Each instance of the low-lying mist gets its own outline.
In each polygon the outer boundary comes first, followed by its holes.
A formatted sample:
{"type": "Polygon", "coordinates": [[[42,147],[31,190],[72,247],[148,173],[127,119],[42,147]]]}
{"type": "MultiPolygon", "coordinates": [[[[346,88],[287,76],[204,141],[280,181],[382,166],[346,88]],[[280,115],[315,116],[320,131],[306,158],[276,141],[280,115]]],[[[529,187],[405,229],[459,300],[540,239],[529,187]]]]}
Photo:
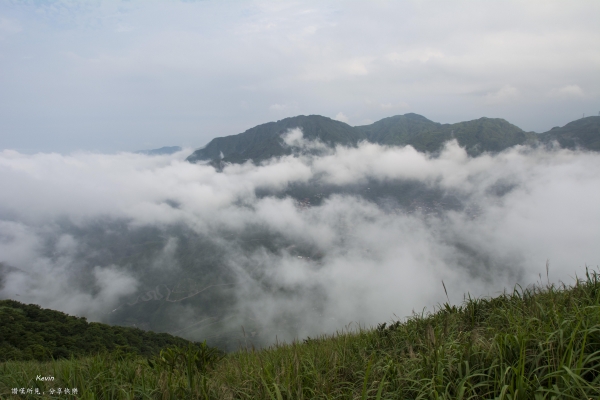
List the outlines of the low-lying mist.
{"type": "Polygon", "coordinates": [[[470,158],[456,142],[449,142],[439,155],[420,154],[411,147],[385,147],[364,142],[355,148],[326,149],[318,143],[308,143],[295,131],[289,145],[319,150],[255,164],[226,165],[220,173],[211,166],[185,162],[190,150],[166,156],[121,153],[115,155],[88,153],[27,155],[5,149],[0,155],[0,296],[106,322],[168,332],[231,349],[248,344],[261,345],[337,331],[352,323],[370,325],[403,317],[447,301],[442,280],[452,303],[460,303],[466,293],[479,297],[546,280],[546,260],[550,260],[549,280],[570,282],[585,273],[585,266],[600,264],[600,153],[515,147],[499,154],[470,158]]]}

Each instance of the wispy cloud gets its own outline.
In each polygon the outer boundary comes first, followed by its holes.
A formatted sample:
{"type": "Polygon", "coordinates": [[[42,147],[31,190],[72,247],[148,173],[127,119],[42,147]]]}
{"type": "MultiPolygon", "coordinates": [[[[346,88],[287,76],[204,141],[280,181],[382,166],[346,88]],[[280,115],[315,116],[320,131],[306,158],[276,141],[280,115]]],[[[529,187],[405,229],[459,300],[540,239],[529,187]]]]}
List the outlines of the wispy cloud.
{"type": "Polygon", "coordinates": [[[334,118],[334,119],[343,122],[348,123],[349,121],[348,117],[342,112],[338,112],[334,118]]]}

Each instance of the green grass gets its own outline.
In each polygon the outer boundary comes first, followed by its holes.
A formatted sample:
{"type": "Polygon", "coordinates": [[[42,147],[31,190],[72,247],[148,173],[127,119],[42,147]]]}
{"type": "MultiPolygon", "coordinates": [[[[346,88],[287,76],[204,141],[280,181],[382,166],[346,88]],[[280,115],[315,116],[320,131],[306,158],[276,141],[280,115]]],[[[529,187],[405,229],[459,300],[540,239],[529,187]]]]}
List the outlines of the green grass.
{"type": "MultiPolygon", "coordinates": [[[[494,298],[468,299],[460,307],[444,304],[434,313],[414,316],[405,321],[370,329],[361,328],[288,344],[280,344],[264,350],[245,349],[223,357],[194,349],[170,349],[153,359],[113,355],[48,362],[6,362],[0,365],[0,398],[11,398],[11,387],[35,388],[35,375],[53,375],[56,381],[37,385],[47,391],[51,387],[78,387],[81,399],[427,399],[600,399],[600,274],[591,270],[584,279],[569,287],[549,285],[516,290],[494,298]]],[[[14,398],[37,398],[18,395],[14,398]]]]}

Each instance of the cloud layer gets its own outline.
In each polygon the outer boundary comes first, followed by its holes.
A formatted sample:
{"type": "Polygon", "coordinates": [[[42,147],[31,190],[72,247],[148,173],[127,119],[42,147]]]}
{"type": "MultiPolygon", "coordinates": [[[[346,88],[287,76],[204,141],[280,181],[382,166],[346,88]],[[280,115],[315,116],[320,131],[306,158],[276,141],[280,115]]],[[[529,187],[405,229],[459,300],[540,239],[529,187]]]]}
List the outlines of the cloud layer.
{"type": "MultiPolygon", "coordinates": [[[[364,143],[355,148],[321,149],[321,155],[289,156],[257,164],[228,165],[219,173],[209,166],[184,162],[189,150],[167,156],[87,153],[27,155],[13,151],[0,152],[0,259],[3,277],[1,296],[107,321],[115,309],[126,314],[133,304],[165,304],[173,306],[167,330],[200,339],[215,334],[217,321],[221,332],[252,326],[259,344],[271,343],[277,337],[285,340],[339,330],[350,322],[374,324],[446,301],[441,282],[445,283],[452,302],[460,303],[464,294],[487,295],[538,281],[550,259],[550,281],[569,281],[585,272],[585,265],[597,266],[600,262],[597,200],[600,186],[600,154],[518,147],[497,154],[471,158],[452,141],[437,158],[407,147],[385,147],[364,143]]],[[[299,131],[293,130],[285,138],[293,145],[308,145],[299,131]]]]}

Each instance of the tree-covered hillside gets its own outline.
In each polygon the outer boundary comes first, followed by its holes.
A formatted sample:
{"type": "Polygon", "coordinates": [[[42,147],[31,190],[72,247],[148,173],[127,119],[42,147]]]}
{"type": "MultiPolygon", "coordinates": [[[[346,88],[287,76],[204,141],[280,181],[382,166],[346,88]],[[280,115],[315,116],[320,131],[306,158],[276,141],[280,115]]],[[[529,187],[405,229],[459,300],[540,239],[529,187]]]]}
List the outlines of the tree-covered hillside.
{"type": "Polygon", "coordinates": [[[257,162],[271,158],[292,154],[292,149],[284,144],[281,135],[290,129],[301,128],[306,139],[318,139],[330,146],[339,145],[355,145],[362,140],[383,145],[396,146],[410,145],[422,152],[438,152],[448,140],[456,139],[460,145],[472,156],[477,156],[485,152],[499,152],[516,145],[558,142],[562,148],[578,148],[596,151],[600,151],[600,117],[590,117],[572,122],[561,128],[555,128],[548,132],[540,134],[525,131],[503,119],[495,118],[484,118],[452,124],[442,124],[434,122],[418,114],[409,113],[382,119],[370,125],[352,127],[344,123],[316,115],[293,117],[257,126],[237,135],[215,138],[206,147],[196,150],[187,160],[191,162],[210,161],[216,166],[227,162],[240,163],[250,160],[257,162]]]}
{"type": "Polygon", "coordinates": [[[419,151],[426,152],[432,152],[439,151],[445,142],[454,138],[459,142],[460,146],[465,148],[470,155],[474,156],[486,151],[497,152],[513,146],[535,140],[535,134],[526,132],[502,119],[492,118],[485,118],[452,124],[441,124],[433,122],[422,116],[415,114],[406,114],[383,119],[370,125],[356,127],[357,130],[363,131],[371,142],[386,145],[410,145],[419,151]]]}
{"type": "Polygon", "coordinates": [[[420,115],[412,113],[385,118],[369,125],[354,127],[364,133],[370,142],[386,145],[405,145],[410,144],[413,139],[423,132],[430,131],[439,131],[442,125],[432,121],[420,115]]]}
{"type": "Polygon", "coordinates": [[[442,126],[447,134],[450,130],[450,135],[456,138],[461,146],[466,148],[469,155],[477,155],[483,152],[498,152],[513,146],[528,143],[533,143],[536,139],[536,133],[526,132],[503,119],[493,118],[481,118],[476,120],[451,124],[446,124],[442,126]]]}
{"type": "Polygon", "coordinates": [[[236,163],[251,159],[256,161],[284,155],[291,153],[291,149],[284,144],[281,135],[290,129],[301,128],[306,139],[319,139],[323,142],[330,145],[338,144],[347,145],[355,145],[360,139],[366,139],[365,135],[346,124],[329,118],[315,115],[288,118],[275,122],[271,122],[257,126],[237,135],[215,138],[205,147],[196,151],[187,160],[193,162],[204,160],[219,160],[236,163]]]}
{"type": "Polygon", "coordinates": [[[164,333],[145,332],[139,329],[114,326],[99,323],[87,322],[85,318],[74,317],[61,312],[48,309],[44,309],[37,305],[31,304],[27,305],[13,300],[0,300],[0,361],[15,360],[47,360],[53,358],[63,358],[88,356],[99,353],[116,351],[140,355],[149,356],[156,354],[162,349],[168,346],[187,346],[190,342],[184,339],[164,333]]]}
{"type": "Polygon", "coordinates": [[[557,141],[561,147],[570,149],[581,148],[596,151],[600,151],[600,116],[592,116],[573,121],[562,127],[556,127],[540,135],[543,142],[547,142],[557,141]]]}

